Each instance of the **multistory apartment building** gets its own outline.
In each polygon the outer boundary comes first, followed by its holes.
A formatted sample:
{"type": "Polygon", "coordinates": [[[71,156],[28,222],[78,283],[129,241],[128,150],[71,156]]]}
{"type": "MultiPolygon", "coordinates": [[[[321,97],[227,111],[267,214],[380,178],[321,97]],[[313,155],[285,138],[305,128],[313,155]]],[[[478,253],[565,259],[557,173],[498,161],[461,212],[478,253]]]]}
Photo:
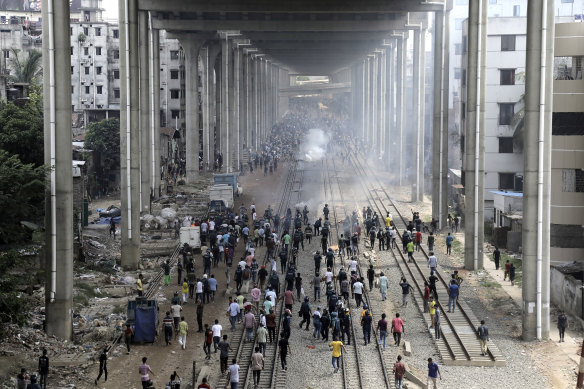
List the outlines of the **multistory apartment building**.
{"type": "MultiPolygon", "coordinates": [[[[72,112],[80,119],[74,121],[74,131],[78,133],[83,131],[89,123],[112,117],[119,117],[120,103],[120,91],[119,28],[117,22],[105,21],[102,16],[101,0],[74,0],[71,4],[71,23],[70,27],[71,43],[72,112]]],[[[184,87],[185,83],[184,56],[178,40],[168,38],[165,31],[160,32],[161,123],[162,127],[184,128],[184,87]]],[[[0,8],[0,47],[3,55],[0,64],[0,75],[9,74],[11,49],[14,48],[26,54],[31,49],[42,50],[41,32],[42,34],[41,13],[36,6],[31,7],[32,2],[26,2],[26,7],[11,5],[9,10],[0,8]]],[[[6,99],[6,88],[4,87],[0,96],[6,99]]]]}

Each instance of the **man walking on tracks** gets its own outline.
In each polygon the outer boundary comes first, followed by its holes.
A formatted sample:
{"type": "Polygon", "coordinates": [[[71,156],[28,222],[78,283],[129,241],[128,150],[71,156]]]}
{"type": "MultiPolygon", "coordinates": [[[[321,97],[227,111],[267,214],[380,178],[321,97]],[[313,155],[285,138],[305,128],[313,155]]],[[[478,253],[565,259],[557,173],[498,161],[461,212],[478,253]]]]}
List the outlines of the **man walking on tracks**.
{"type": "Polygon", "coordinates": [[[337,373],[340,367],[340,357],[341,357],[344,350],[344,348],[343,343],[335,338],[334,337],[333,342],[329,343],[329,347],[332,347],[332,365],[334,369],[334,373],[337,373]]]}
{"type": "Polygon", "coordinates": [[[405,364],[401,361],[402,359],[401,355],[398,355],[397,360],[398,361],[394,364],[393,371],[395,379],[395,388],[398,389],[402,389],[403,378],[405,374],[406,370],[405,364]]]}
{"type": "Polygon", "coordinates": [[[400,313],[396,313],[396,315],[394,319],[392,319],[391,331],[393,335],[395,342],[395,346],[396,344],[399,348],[402,333],[405,333],[405,326],[403,321],[400,317],[400,313]]]}
{"type": "Polygon", "coordinates": [[[255,351],[251,358],[251,367],[253,374],[254,389],[258,387],[260,383],[260,378],[261,372],[264,368],[264,356],[260,351],[260,347],[256,345],[255,351]]]}
{"type": "Polygon", "coordinates": [[[477,332],[480,341],[481,349],[481,355],[487,355],[487,344],[489,340],[488,328],[485,324],[485,320],[481,320],[481,325],[478,327],[477,332]]]}
{"type": "Polygon", "coordinates": [[[437,389],[437,381],[439,377],[441,381],[441,375],[438,364],[435,362],[433,362],[432,358],[428,358],[428,367],[427,388],[429,389],[432,387],[435,389],[437,389]]]}

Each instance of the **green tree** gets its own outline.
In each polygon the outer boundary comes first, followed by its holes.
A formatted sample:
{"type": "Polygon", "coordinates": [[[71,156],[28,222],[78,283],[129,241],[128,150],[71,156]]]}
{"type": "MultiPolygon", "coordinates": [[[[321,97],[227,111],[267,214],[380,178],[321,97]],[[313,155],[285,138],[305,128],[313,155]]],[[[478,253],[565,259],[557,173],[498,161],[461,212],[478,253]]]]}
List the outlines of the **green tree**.
{"type": "Polygon", "coordinates": [[[9,62],[12,72],[9,78],[10,81],[20,83],[27,83],[31,85],[38,85],[42,80],[42,53],[37,50],[31,50],[26,58],[20,55],[20,50],[15,48],[11,48],[11,55],[9,62]]]}
{"type": "Polygon", "coordinates": [[[33,279],[36,272],[30,261],[25,261],[18,252],[14,251],[0,253],[0,339],[6,335],[6,324],[12,324],[25,325],[30,311],[26,308],[32,300],[31,295],[32,287],[24,294],[19,290],[19,286],[26,285],[33,285],[35,281],[33,279]]]}
{"type": "MultiPolygon", "coordinates": [[[[40,166],[44,164],[44,136],[42,112],[39,104],[35,103],[29,103],[21,107],[9,102],[0,109],[0,149],[4,150],[10,155],[17,155],[23,164],[32,164],[36,167],[40,166]]],[[[35,99],[31,98],[31,102],[35,99]]]]}
{"type": "Polygon", "coordinates": [[[0,207],[2,214],[0,221],[0,244],[20,242],[26,239],[26,233],[19,223],[24,220],[41,221],[44,211],[45,181],[47,170],[44,165],[36,166],[32,163],[24,164],[17,155],[10,155],[6,150],[0,150],[0,207]]]}
{"type": "Polygon", "coordinates": [[[103,170],[96,172],[101,180],[105,180],[110,171],[115,170],[119,170],[120,166],[120,124],[117,118],[103,120],[99,122],[90,124],[86,133],[85,142],[85,147],[100,154],[102,159],[102,164],[103,170]]]}

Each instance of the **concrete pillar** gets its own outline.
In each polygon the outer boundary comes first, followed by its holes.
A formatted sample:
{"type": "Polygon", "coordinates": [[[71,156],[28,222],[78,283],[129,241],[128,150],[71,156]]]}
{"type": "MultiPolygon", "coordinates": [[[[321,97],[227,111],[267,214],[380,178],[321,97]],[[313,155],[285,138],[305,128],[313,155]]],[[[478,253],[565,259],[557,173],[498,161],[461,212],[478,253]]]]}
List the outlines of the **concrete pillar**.
{"type": "Polygon", "coordinates": [[[229,39],[226,34],[221,37],[221,100],[220,123],[220,135],[221,143],[220,148],[223,159],[223,164],[225,171],[229,172],[231,168],[230,143],[229,145],[230,133],[230,121],[229,108],[230,101],[229,97],[230,85],[230,66],[231,56],[229,39]]]}
{"type": "Polygon", "coordinates": [[[361,84],[361,137],[363,140],[367,140],[366,132],[367,134],[367,62],[368,62],[366,57],[361,65],[361,73],[362,77],[361,84]]]}
{"type": "Polygon", "coordinates": [[[444,66],[444,12],[436,12],[434,20],[434,49],[433,47],[434,59],[433,98],[433,131],[432,156],[433,160],[432,179],[432,218],[439,220],[439,228],[443,227],[441,215],[441,201],[443,196],[447,196],[447,192],[441,186],[441,169],[445,168],[442,164],[442,156],[443,144],[448,139],[444,139],[442,130],[444,110],[443,99],[443,84],[445,75],[443,71],[444,66]]]}
{"type": "Polygon", "coordinates": [[[253,101],[252,110],[252,141],[256,152],[259,148],[259,116],[258,118],[259,108],[258,106],[259,102],[258,98],[259,78],[259,59],[257,56],[253,56],[252,67],[253,72],[252,89],[252,103],[253,101]]]}
{"type": "Polygon", "coordinates": [[[413,110],[412,121],[412,132],[411,157],[407,159],[414,163],[411,170],[411,201],[416,202],[421,200],[419,196],[419,189],[421,178],[419,174],[420,168],[420,145],[423,119],[421,109],[422,71],[421,67],[422,45],[422,28],[414,28],[413,47],[413,79],[412,94],[413,98],[412,103],[413,110]]]}
{"type": "Polygon", "coordinates": [[[140,259],[140,154],[139,95],[138,16],[137,0],[120,1],[120,68],[121,79],[120,88],[121,92],[120,109],[121,191],[121,265],[126,270],[137,269],[140,259]]]}
{"type": "Polygon", "coordinates": [[[526,53],[526,69],[524,147],[523,227],[522,232],[523,264],[523,281],[522,286],[523,312],[522,335],[524,340],[544,339],[549,337],[550,324],[549,319],[550,257],[550,210],[551,162],[553,90],[554,24],[554,1],[534,1],[528,3],[527,14],[528,19],[526,53]]]}
{"type": "Polygon", "coordinates": [[[395,86],[394,79],[395,81],[394,52],[394,46],[393,43],[386,47],[386,76],[385,80],[386,90],[386,134],[387,134],[385,142],[385,164],[388,170],[393,173],[395,172],[395,165],[391,164],[394,153],[392,145],[394,141],[393,137],[395,130],[395,119],[394,100],[395,86]]]}
{"type": "Polygon", "coordinates": [[[442,195],[441,201],[440,214],[442,222],[441,227],[446,225],[448,212],[448,199],[449,188],[448,184],[449,164],[449,77],[450,23],[450,10],[452,6],[452,2],[448,2],[447,7],[444,24],[444,45],[443,66],[442,70],[443,74],[442,79],[442,102],[443,106],[442,123],[442,134],[441,163],[442,167],[441,182],[440,186],[442,195]]]}
{"type": "Polygon", "coordinates": [[[484,126],[484,105],[485,83],[484,61],[486,57],[487,11],[487,0],[479,0],[469,3],[468,63],[467,70],[467,120],[465,154],[465,213],[463,221],[465,229],[465,269],[470,270],[477,270],[483,268],[484,214],[484,139],[485,135],[484,126]]]}
{"type": "Polygon", "coordinates": [[[405,105],[405,84],[407,60],[406,49],[407,51],[407,35],[405,32],[402,38],[398,38],[397,49],[397,60],[396,65],[397,69],[396,74],[397,83],[396,96],[396,118],[397,134],[396,141],[397,145],[396,150],[396,156],[398,172],[398,185],[403,186],[405,178],[403,173],[404,171],[404,155],[403,151],[404,147],[405,105]]]}
{"type": "Polygon", "coordinates": [[[152,158],[151,153],[152,140],[150,118],[151,120],[150,87],[150,82],[149,27],[149,16],[147,11],[139,11],[138,16],[139,40],[139,67],[140,71],[139,78],[139,101],[140,111],[139,115],[140,147],[140,174],[141,178],[140,195],[141,213],[147,214],[150,213],[151,182],[151,162],[152,158]]]}
{"type": "Polygon", "coordinates": [[[232,159],[231,166],[233,170],[231,171],[239,171],[239,151],[241,147],[241,143],[239,141],[239,93],[240,89],[239,84],[240,79],[239,75],[241,67],[240,65],[241,57],[241,49],[237,48],[237,43],[234,42],[233,47],[233,61],[232,82],[230,90],[232,101],[230,112],[231,116],[231,127],[230,131],[231,139],[230,139],[232,159]]]}
{"type": "MultiPolygon", "coordinates": [[[[251,78],[250,59],[250,55],[244,48],[243,53],[243,80],[241,98],[241,109],[243,114],[242,129],[242,142],[245,146],[245,150],[249,151],[251,147],[250,118],[250,108],[251,104],[249,100],[251,96],[250,83],[251,78]]],[[[249,161],[246,160],[242,162],[245,164],[249,161]]]]}
{"type": "Polygon", "coordinates": [[[200,130],[199,115],[199,53],[201,48],[204,44],[206,40],[197,39],[195,34],[183,34],[179,39],[185,55],[185,132],[186,154],[186,179],[188,183],[193,183],[197,180],[199,173],[200,130]]]}
{"type": "Polygon", "coordinates": [[[152,114],[151,119],[154,148],[153,157],[154,166],[153,171],[154,185],[153,190],[155,199],[159,197],[161,189],[161,161],[160,138],[160,36],[158,28],[151,30],[152,50],[152,66],[151,70],[152,78],[152,114]]]}
{"type": "Polygon", "coordinates": [[[43,65],[44,75],[43,82],[44,142],[45,164],[52,167],[46,191],[45,216],[46,243],[45,248],[46,258],[46,282],[45,295],[46,317],[46,333],[69,341],[72,337],[73,269],[73,188],[71,143],[72,139],[71,114],[71,81],[70,68],[71,64],[69,20],[70,16],[69,2],[65,0],[43,0],[42,5],[43,33],[43,65]]]}
{"type": "Polygon", "coordinates": [[[425,186],[425,133],[426,123],[425,98],[426,100],[425,79],[426,72],[425,65],[425,58],[426,52],[425,48],[426,30],[424,27],[421,31],[420,50],[420,80],[419,84],[420,106],[419,127],[418,138],[418,187],[417,185],[418,193],[418,197],[419,201],[423,201],[425,186]]]}
{"type": "Polygon", "coordinates": [[[202,61],[202,66],[203,68],[201,74],[202,90],[201,97],[202,119],[203,121],[202,130],[203,164],[203,170],[207,170],[210,165],[210,109],[210,84],[210,69],[209,44],[200,49],[200,54],[202,61]]]}
{"type": "Polygon", "coordinates": [[[373,57],[374,75],[372,80],[373,86],[373,118],[374,122],[373,129],[373,136],[375,148],[375,157],[378,158],[381,154],[381,148],[382,144],[381,137],[381,98],[380,89],[382,76],[381,75],[381,69],[380,65],[381,59],[380,53],[376,51],[373,57]]]}

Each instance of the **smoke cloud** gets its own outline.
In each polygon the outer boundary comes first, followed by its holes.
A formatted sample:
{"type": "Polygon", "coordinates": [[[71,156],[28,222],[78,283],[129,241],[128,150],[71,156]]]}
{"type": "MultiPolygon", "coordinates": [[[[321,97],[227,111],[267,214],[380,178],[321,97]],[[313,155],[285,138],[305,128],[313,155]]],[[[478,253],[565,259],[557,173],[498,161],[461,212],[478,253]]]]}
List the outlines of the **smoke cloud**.
{"type": "Polygon", "coordinates": [[[305,136],[303,141],[300,146],[300,152],[299,159],[307,161],[317,161],[323,159],[325,155],[327,145],[329,141],[329,137],[323,130],[319,129],[310,129],[305,136]]]}

